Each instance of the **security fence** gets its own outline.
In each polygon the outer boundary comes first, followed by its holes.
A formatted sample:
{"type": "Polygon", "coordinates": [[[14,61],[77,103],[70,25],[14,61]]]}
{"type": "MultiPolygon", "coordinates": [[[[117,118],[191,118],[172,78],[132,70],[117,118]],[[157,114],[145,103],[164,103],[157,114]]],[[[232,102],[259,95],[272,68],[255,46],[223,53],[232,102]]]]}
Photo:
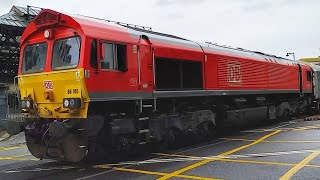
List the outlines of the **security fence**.
{"type": "Polygon", "coordinates": [[[21,128],[24,122],[24,118],[22,112],[21,114],[20,94],[16,82],[12,85],[5,85],[1,86],[3,87],[2,89],[0,85],[0,129],[5,130],[10,134],[12,135],[17,134],[22,130],[21,128]]]}
{"type": "Polygon", "coordinates": [[[0,129],[5,129],[5,122],[7,119],[8,109],[7,92],[8,86],[5,84],[0,84],[0,129]]]}

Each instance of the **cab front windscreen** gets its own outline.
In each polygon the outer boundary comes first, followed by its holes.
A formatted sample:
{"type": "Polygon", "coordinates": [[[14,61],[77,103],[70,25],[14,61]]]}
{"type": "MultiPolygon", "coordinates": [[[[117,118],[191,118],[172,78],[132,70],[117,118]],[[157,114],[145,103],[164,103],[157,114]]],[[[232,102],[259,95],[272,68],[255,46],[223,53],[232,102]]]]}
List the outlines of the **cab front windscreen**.
{"type": "Polygon", "coordinates": [[[40,43],[36,44],[28,45],[24,48],[22,67],[22,73],[24,74],[41,72],[43,71],[45,67],[47,54],[48,44],[46,43],[40,43]]]}
{"type": "Polygon", "coordinates": [[[54,43],[53,47],[51,68],[54,70],[68,69],[77,67],[79,62],[80,54],[80,46],[81,42],[80,37],[76,36],[77,37],[73,37],[62,39],[56,40],[54,43]]]}

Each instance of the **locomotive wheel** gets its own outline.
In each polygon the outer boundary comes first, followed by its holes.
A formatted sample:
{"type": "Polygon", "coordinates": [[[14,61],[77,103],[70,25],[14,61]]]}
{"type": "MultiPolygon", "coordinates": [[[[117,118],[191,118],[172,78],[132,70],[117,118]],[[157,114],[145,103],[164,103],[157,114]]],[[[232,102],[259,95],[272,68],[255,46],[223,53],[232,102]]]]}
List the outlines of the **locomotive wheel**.
{"type": "Polygon", "coordinates": [[[199,128],[199,135],[203,138],[214,137],[214,136],[216,132],[214,131],[216,130],[215,125],[211,122],[204,122],[200,124],[198,128],[199,128]]]}
{"type": "Polygon", "coordinates": [[[8,134],[12,136],[13,135],[19,134],[21,132],[21,128],[19,123],[14,121],[7,121],[7,124],[6,129],[8,134]]]}
{"type": "Polygon", "coordinates": [[[215,137],[217,134],[217,127],[213,124],[215,123],[210,122],[207,124],[208,132],[209,132],[208,135],[209,138],[215,137]]]}
{"type": "Polygon", "coordinates": [[[290,120],[290,114],[288,109],[286,109],[285,111],[284,109],[283,115],[282,113],[280,121],[286,121],[290,120]]]}
{"type": "Polygon", "coordinates": [[[40,159],[44,158],[46,155],[46,147],[45,145],[41,143],[41,141],[36,139],[36,138],[26,135],[25,134],[26,142],[28,149],[33,156],[40,159]]]}
{"type": "Polygon", "coordinates": [[[173,127],[169,129],[166,134],[165,139],[165,145],[169,148],[176,148],[180,146],[178,145],[182,143],[179,142],[179,138],[180,134],[181,134],[179,129],[175,128],[173,128],[173,127]]]}
{"type": "Polygon", "coordinates": [[[86,157],[88,151],[87,150],[87,138],[84,137],[79,135],[74,134],[70,134],[63,138],[63,152],[64,160],[66,161],[73,162],[77,162],[81,161],[84,157],[86,157]]]}

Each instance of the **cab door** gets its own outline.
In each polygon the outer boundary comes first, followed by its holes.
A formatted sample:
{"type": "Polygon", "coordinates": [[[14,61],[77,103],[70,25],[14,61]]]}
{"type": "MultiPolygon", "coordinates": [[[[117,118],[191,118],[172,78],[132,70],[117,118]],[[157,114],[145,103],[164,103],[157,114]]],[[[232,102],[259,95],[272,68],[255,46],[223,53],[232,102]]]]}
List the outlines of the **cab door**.
{"type": "Polygon", "coordinates": [[[154,81],[154,55],[152,45],[147,36],[142,35],[139,42],[138,49],[138,72],[138,80],[139,88],[144,98],[152,98],[152,93],[155,85],[154,81]]]}

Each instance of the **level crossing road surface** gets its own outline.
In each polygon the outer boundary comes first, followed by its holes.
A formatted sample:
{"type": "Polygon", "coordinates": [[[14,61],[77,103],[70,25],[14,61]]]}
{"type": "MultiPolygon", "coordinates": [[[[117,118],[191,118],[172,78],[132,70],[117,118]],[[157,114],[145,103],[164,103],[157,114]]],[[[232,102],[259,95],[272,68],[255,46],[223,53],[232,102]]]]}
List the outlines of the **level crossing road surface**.
{"type": "Polygon", "coordinates": [[[40,160],[31,156],[25,145],[23,133],[10,138],[4,141],[0,142],[0,180],[27,179],[51,179],[55,180],[72,179],[82,180],[91,179],[110,179],[114,180],[137,179],[141,180],[156,179],[164,180],[169,179],[320,179],[320,121],[305,121],[299,119],[271,125],[266,125],[244,130],[234,130],[234,132],[223,135],[216,138],[178,149],[172,150],[161,150],[153,149],[144,155],[140,155],[129,160],[109,161],[94,163],[64,163],[51,160],[40,160]]]}

